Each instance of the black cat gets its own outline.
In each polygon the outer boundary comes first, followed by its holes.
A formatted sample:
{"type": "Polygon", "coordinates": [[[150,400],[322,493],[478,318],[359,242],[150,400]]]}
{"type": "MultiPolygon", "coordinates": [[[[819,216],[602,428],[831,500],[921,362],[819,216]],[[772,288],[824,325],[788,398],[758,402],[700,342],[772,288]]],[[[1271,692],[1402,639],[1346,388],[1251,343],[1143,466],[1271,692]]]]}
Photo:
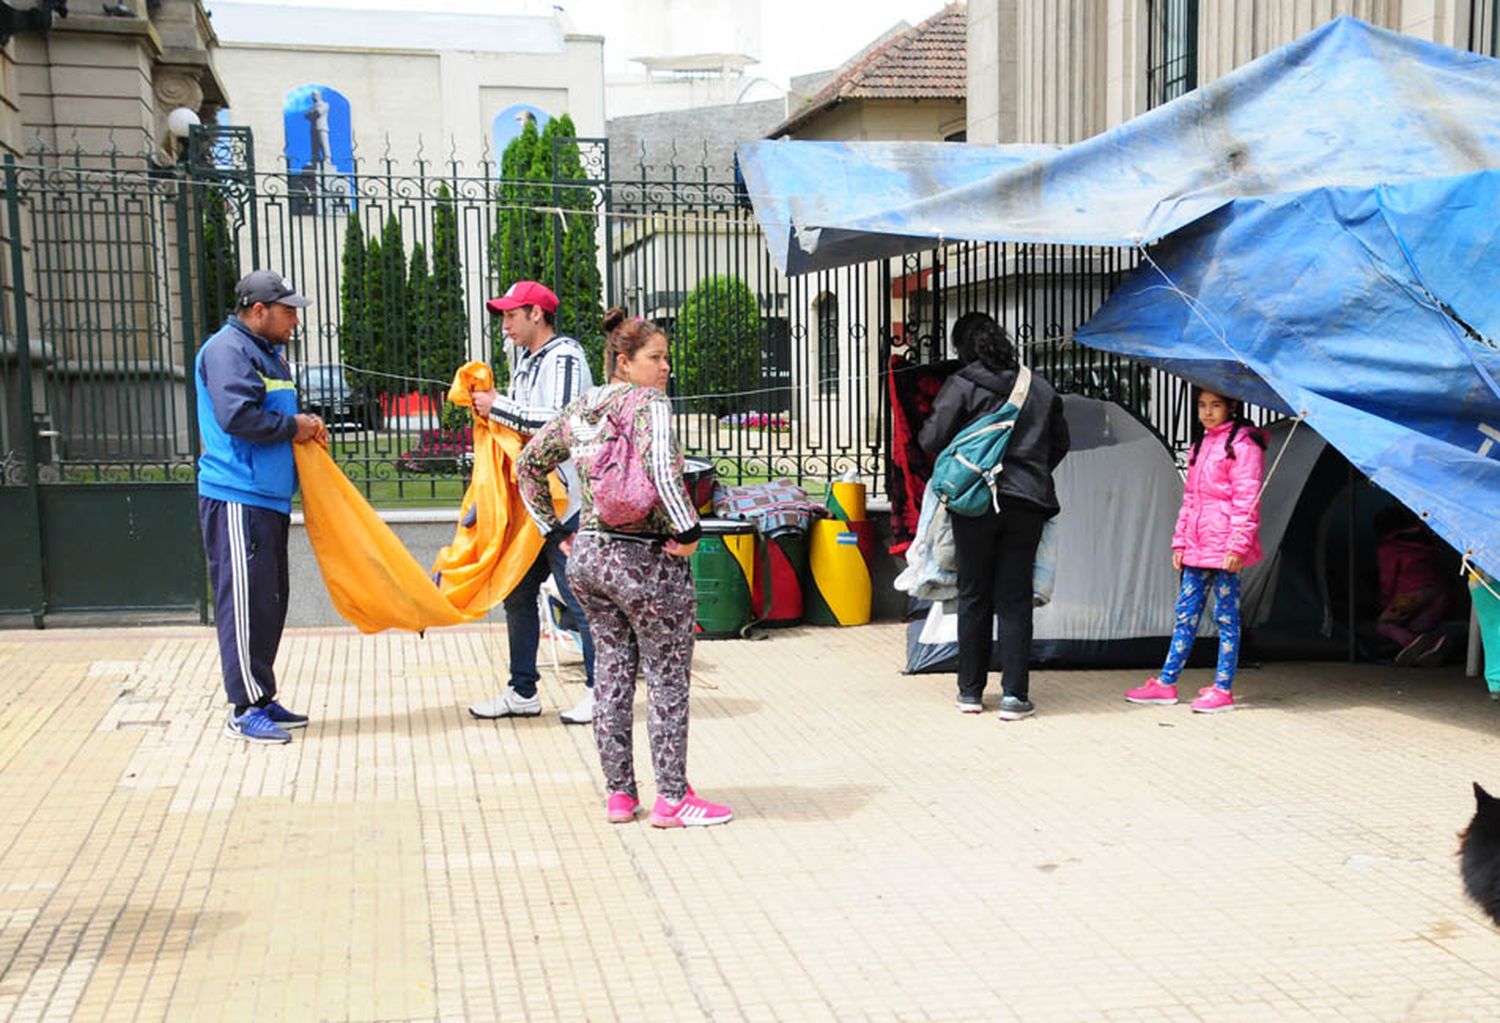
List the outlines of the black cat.
{"type": "Polygon", "coordinates": [[[1500,799],[1491,796],[1476,781],[1473,786],[1477,805],[1475,815],[1460,837],[1461,870],[1466,892],[1496,923],[1500,925],[1500,799]]]}

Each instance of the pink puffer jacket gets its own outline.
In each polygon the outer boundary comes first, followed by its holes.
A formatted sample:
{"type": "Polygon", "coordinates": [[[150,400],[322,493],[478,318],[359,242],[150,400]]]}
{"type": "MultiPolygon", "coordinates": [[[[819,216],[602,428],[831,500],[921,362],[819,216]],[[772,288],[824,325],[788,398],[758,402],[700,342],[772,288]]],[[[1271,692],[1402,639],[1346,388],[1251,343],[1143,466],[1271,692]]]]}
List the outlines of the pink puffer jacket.
{"type": "Polygon", "coordinates": [[[1234,458],[1229,458],[1224,446],[1232,424],[1227,422],[1205,433],[1194,463],[1188,469],[1182,507],[1178,515],[1172,543],[1173,550],[1182,552],[1184,565],[1220,569],[1228,552],[1240,555],[1245,568],[1262,560],[1259,538],[1259,494],[1262,483],[1264,452],[1251,436],[1252,427],[1242,425],[1233,441],[1234,458]]]}

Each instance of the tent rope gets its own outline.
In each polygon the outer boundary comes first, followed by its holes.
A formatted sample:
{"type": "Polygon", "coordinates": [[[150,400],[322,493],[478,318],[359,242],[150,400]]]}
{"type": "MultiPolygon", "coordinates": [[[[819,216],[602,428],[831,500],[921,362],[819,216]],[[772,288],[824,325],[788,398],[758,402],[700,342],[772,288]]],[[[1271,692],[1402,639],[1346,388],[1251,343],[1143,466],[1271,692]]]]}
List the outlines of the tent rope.
{"type": "Polygon", "coordinates": [[[1460,569],[1460,575],[1466,575],[1479,584],[1498,600],[1500,600],[1500,591],[1498,593],[1485,573],[1472,564],[1469,552],[1465,552],[1462,557],[1460,569]]]}
{"type": "MultiPolygon", "coordinates": [[[[1239,365],[1251,369],[1242,357],[1233,349],[1223,331],[1210,321],[1203,310],[1200,302],[1181,288],[1151,256],[1145,246],[1136,246],[1142,256],[1166,283],[1166,288],[1180,298],[1239,365]]],[[[1257,499],[1259,501],[1289,447],[1297,428],[1308,416],[1308,410],[1301,410],[1294,419],[1293,425],[1271,467],[1263,480],[1257,499]]]]}
{"type": "Polygon", "coordinates": [[[1263,496],[1283,457],[1289,448],[1293,437],[1297,429],[1306,418],[1308,412],[1304,410],[1295,417],[1282,447],[1274,460],[1270,469],[1266,474],[1263,480],[1262,485],[1257,495],[1257,505],[1263,496]]]}
{"type": "Polygon", "coordinates": [[[1137,244],[1136,249],[1146,261],[1166,283],[1166,288],[1181,299],[1204,326],[1237,363],[1247,369],[1251,369],[1242,356],[1234,350],[1223,330],[1210,321],[1204,310],[1203,304],[1179,286],[1152,257],[1146,246],[1137,244]]]}

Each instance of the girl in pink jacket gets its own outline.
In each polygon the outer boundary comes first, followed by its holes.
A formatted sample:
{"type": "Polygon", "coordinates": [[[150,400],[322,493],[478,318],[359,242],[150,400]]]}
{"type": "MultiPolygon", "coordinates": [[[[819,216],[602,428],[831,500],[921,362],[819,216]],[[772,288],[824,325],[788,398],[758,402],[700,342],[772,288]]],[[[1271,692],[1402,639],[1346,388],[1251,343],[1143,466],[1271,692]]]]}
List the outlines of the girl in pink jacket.
{"type": "Polygon", "coordinates": [[[1129,702],[1143,704],[1176,704],[1178,678],[1192,649],[1209,589],[1214,591],[1219,640],[1215,684],[1200,691],[1190,706],[1194,712],[1211,713],[1233,710],[1231,688],[1240,649],[1240,570],[1261,560],[1259,537],[1259,506],[1265,439],[1262,433],[1239,416],[1239,402],[1204,389],[1197,400],[1198,415],[1205,432],[1191,450],[1182,507],[1178,515],[1172,543],[1174,566],[1183,574],[1175,612],[1175,626],[1165,665],[1159,675],[1124,694],[1129,702]]]}

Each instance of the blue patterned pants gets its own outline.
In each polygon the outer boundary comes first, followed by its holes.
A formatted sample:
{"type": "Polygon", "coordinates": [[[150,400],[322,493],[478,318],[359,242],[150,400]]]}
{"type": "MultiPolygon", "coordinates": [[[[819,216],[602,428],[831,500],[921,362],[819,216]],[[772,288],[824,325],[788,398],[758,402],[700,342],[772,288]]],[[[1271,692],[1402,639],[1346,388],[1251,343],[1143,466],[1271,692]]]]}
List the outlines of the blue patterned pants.
{"type": "Polygon", "coordinates": [[[1241,642],[1240,601],[1240,573],[1184,565],[1180,592],[1175,607],[1175,626],[1166,662],[1159,676],[1160,682],[1165,685],[1175,685],[1191,651],[1197,634],[1198,623],[1210,589],[1214,591],[1215,603],[1214,617],[1219,631],[1218,654],[1215,685],[1225,691],[1231,688],[1237,664],[1241,642]]]}

